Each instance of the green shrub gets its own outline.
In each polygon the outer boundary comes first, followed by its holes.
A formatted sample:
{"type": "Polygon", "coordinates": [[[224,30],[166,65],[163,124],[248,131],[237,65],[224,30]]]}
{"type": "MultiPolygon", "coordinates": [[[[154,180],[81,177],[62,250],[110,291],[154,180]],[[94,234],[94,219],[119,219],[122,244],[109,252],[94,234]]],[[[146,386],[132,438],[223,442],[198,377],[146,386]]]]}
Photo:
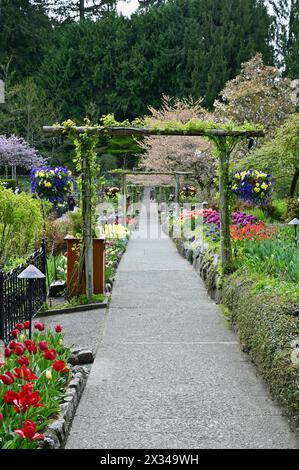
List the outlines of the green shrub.
{"type": "Polygon", "coordinates": [[[298,296],[292,299],[278,292],[256,292],[256,281],[239,274],[227,277],[224,282],[222,300],[225,307],[230,309],[232,322],[236,327],[243,347],[249,354],[261,376],[266,380],[274,397],[280,401],[291,416],[299,423],[299,391],[298,387],[299,371],[299,365],[292,362],[291,357],[294,347],[293,340],[299,340],[299,313],[298,296]]]}
{"type": "Polygon", "coordinates": [[[298,218],[299,220],[299,200],[296,198],[289,198],[288,202],[287,211],[287,220],[291,220],[294,218],[298,218]]]}
{"type": "Polygon", "coordinates": [[[4,187],[6,189],[12,189],[14,192],[17,186],[17,180],[13,179],[0,179],[0,186],[4,187]]]}
{"type": "Polygon", "coordinates": [[[5,189],[0,185],[0,264],[12,266],[14,260],[25,257],[30,254],[34,250],[36,243],[40,241],[43,225],[43,220],[39,201],[35,199],[30,195],[23,193],[15,195],[11,189],[5,189]]]}

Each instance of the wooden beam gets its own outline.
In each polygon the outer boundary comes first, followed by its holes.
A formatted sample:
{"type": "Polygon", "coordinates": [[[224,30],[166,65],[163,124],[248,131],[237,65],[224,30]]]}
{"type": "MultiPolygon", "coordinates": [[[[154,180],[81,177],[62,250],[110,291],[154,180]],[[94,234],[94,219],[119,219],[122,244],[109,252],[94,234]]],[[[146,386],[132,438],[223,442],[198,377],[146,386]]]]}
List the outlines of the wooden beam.
{"type": "MultiPolygon", "coordinates": [[[[222,129],[214,129],[191,131],[185,131],[178,129],[170,129],[166,130],[162,128],[146,128],[124,127],[117,127],[77,126],[72,129],[78,134],[85,133],[102,136],[106,135],[115,136],[183,136],[197,136],[210,137],[208,136],[223,137],[231,136],[238,137],[262,137],[265,135],[263,130],[243,131],[231,129],[232,130],[222,129]]],[[[43,133],[50,135],[60,135],[66,132],[65,128],[62,126],[43,126],[43,133]]]]}

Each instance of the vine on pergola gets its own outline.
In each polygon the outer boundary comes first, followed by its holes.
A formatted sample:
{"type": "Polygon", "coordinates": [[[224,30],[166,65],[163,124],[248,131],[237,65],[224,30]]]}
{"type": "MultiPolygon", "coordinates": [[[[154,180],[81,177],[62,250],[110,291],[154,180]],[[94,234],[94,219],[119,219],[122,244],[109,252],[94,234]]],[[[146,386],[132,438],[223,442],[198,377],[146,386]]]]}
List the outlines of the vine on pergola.
{"type": "Polygon", "coordinates": [[[93,292],[92,253],[92,222],[94,215],[95,207],[92,203],[93,186],[96,173],[96,155],[95,150],[97,138],[104,135],[109,136],[128,136],[139,138],[152,135],[169,136],[173,135],[180,136],[199,136],[207,138],[213,143],[214,153],[219,160],[219,207],[221,224],[220,229],[220,252],[222,268],[224,273],[229,272],[233,269],[230,230],[229,189],[229,164],[230,156],[234,148],[242,139],[250,137],[263,137],[264,133],[260,126],[253,126],[247,123],[242,126],[237,126],[233,123],[220,124],[213,121],[192,120],[183,124],[175,121],[167,122],[158,122],[147,128],[147,120],[136,120],[131,125],[128,121],[117,122],[111,114],[102,119],[101,125],[93,126],[88,123],[84,126],[78,126],[72,121],[65,121],[62,125],[46,126],[43,129],[46,134],[54,135],[64,134],[72,138],[75,144],[77,168],[80,172],[83,210],[83,241],[85,260],[86,294],[90,298],[93,292]]]}

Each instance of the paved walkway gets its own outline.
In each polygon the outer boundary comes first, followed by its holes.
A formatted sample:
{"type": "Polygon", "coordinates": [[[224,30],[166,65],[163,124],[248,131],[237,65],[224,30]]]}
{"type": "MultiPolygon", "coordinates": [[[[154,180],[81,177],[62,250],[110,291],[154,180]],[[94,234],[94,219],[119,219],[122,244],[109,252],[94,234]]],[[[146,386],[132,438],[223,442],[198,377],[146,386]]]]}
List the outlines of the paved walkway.
{"type": "Polygon", "coordinates": [[[250,364],[246,355],[241,352],[236,337],[227,327],[218,307],[208,298],[205,289],[192,267],[177,253],[174,243],[164,235],[159,240],[159,227],[156,207],[150,209],[150,226],[147,222],[147,209],[141,211],[140,229],[129,242],[128,249],[120,264],[102,342],[99,348],[84,394],[77,411],[66,447],[71,449],[84,448],[110,449],[159,448],[163,449],[192,448],[298,448],[298,443],[280,409],[271,400],[263,383],[256,376],[254,367],[250,364]],[[151,230],[152,239],[143,238],[151,230]]]}

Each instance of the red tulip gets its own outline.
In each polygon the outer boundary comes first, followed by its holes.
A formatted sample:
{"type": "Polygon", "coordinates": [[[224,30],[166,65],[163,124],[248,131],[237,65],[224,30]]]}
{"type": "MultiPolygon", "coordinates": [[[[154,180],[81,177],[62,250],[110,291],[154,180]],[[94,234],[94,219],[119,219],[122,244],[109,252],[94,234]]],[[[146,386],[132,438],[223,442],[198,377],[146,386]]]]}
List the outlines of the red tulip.
{"type": "Polygon", "coordinates": [[[65,362],[62,360],[60,360],[53,363],[53,369],[58,372],[64,373],[69,372],[69,370],[66,366],[65,362]]]}
{"type": "Polygon", "coordinates": [[[21,429],[16,429],[14,432],[18,435],[25,439],[34,440],[43,439],[44,437],[42,434],[36,433],[36,424],[30,420],[26,420],[23,425],[21,429]]]}
{"type": "Polygon", "coordinates": [[[57,353],[56,353],[55,349],[51,349],[49,350],[45,350],[44,353],[44,358],[48,360],[54,361],[56,358],[57,353]]]}
{"type": "Polygon", "coordinates": [[[0,424],[3,420],[3,415],[4,414],[0,413],[0,424]]]}
{"type": "Polygon", "coordinates": [[[14,351],[17,356],[22,356],[24,353],[26,349],[23,345],[24,344],[18,343],[17,342],[14,348],[14,351]]]}
{"type": "Polygon", "coordinates": [[[21,323],[18,323],[15,327],[15,329],[19,330],[17,331],[22,331],[24,327],[25,326],[21,323]]]}
{"type": "Polygon", "coordinates": [[[9,396],[4,395],[4,401],[7,403],[14,404],[14,410],[18,413],[25,413],[29,407],[36,407],[34,408],[45,406],[40,403],[41,398],[39,391],[33,392],[33,384],[29,383],[23,386],[22,385],[22,390],[13,397],[13,395],[9,396]]]}
{"type": "Polygon", "coordinates": [[[48,345],[47,341],[40,341],[38,344],[39,348],[41,351],[45,351],[48,350],[48,345]]]}
{"type": "Polygon", "coordinates": [[[25,340],[25,342],[24,343],[29,353],[35,354],[37,352],[37,348],[35,344],[32,340],[25,340]]]}
{"type": "Polygon", "coordinates": [[[39,331],[43,331],[45,327],[45,325],[44,324],[39,322],[40,321],[35,321],[34,324],[35,329],[37,329],[39,331]]]}
{"type": "Polygon", "coordinates": [[[4,384],[9,386],[10,385],[14,383],[14,377],[11,372],[10,373],[9,371],[4,374],[0,375],[0,379],[4,384]]]}
{"type": "Polygon", "coordinates": [[[11,341],[8,346],[12,351],[17,343],[15,341],[11,341]]]}
{"type": "Polygon", "coordinates": [[[24,328],[28,330],[30,327],[30,322],[29,321],[25,321],[24,324],[24,328]]]}
{"type": "Polygon", "coordinates": [[[55,331],[56,333],[60,333],[62,330],[63,329],[61,325],[56,325],[55,327],[55,331]]]}
{"type": "Polygon", "coordinates": [[[28,367],[29,365],[29,358],[26,356],[22,356],[24,357],[19,358],[17,361],[20,366],[24,366],[23,365],[28,367]]]}
{"type": "Polygon", "coordinates": [[[4,352],[4,356],[8,358],[9,357],[11,356],[13,352],[12,349],[8,348],[5,348],[4,352]]]}
{"type": "Polygon", "coordinates": [[[15,329],[11,331],[10,334],[14,339],[17,338],[17,337],[19,334],[20,333],[18,329],[15,329]]]}
{"type": "Polygon", "coordinates": [[[13,391],[8,391],[6,392],[5,393],[3,398],[4,402],[5,403],[10,404],[14,404],[14,401],[18,399],[18,393],[13,391]]]}
{"type": "Polygon", "coordinates": [[[15,368],[14,371],[15,376],[19,379],[24,379],[27,381],[37,380],[38,378],[38,376],[34,374],[32,370],[24,365],[23,364],[21,368],[15,368]]]}

